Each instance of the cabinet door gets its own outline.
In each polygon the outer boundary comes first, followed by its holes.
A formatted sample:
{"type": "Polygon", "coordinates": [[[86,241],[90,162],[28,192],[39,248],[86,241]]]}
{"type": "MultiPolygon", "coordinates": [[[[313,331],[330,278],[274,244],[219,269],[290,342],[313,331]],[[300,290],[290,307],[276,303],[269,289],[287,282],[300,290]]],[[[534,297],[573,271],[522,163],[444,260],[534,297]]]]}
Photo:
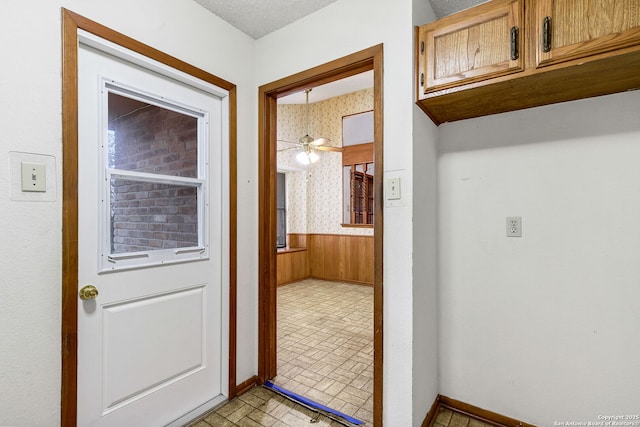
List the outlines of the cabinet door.
{"type": "Polygon", "coordinates": [[[537,31],[537,66],[543,66],[585,57],[609,51],[632,46],[640,44],[640,0],[537,0],[537,31]]]}
{"type": "Polygon", "coordinates": [[[523,45],[522,40],[524,33],[522,26],[524,9],[522,0],[496,0],[444,18],[419,28],[419,84],[424,93],[521,71],[523,67],[523,45]]]}

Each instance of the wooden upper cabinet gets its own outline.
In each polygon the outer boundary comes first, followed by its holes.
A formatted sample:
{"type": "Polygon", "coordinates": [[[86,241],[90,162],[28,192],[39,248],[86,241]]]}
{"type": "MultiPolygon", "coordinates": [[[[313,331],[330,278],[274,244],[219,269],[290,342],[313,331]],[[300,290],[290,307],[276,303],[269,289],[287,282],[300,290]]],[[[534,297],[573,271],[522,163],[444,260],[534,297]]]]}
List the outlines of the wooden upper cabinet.
{"type": "Polygon", "coordinates": [[[494,0],[423,26],[418,29],[419,45],[418,57],[420,72],[419,83],[423,94],[437,90],[521,71],[524,67],[523,42],[524,0],[494,0]]]}
{"type": "Polygon", "coordinates": [[[640,44],[640,0],[537,0],[536,4],[537,46],[536,58],[538,67],[586,57],[610,51],[633,46],[640,44]]]}
{"type": "Polygon", "coordinates": [[[562,102],[640,89],[640,0],[493,0],[416,28],[416,71],[417,105],[437,124],[562,102]]]}

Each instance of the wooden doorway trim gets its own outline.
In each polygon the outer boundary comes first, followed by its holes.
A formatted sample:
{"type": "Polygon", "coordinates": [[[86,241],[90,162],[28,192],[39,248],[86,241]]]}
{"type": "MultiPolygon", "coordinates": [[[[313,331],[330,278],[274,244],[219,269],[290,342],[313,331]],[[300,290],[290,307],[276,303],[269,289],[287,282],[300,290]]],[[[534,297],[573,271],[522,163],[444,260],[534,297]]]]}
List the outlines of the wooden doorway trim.
{"type": "Polygon", "coordinates": [[[374,72],[374,149],[375,162],[374,265],[374,426],[382,426],[383,345],[383,170],[383,45],[378,45],[259,87],[259,310],[259,343],[258,376],[261,383],[277,375],[276,334],[276,222],[276,146],[277,98],[293,93],[371,70],[374,72]]]}
{"type": "Polygon", "coordinates": [[[236,322],[237,208],[237,97],[235,84],[229,82],[131,38],[68,10],[62,8],[62,143],[63,162],[62,245],[62,322],[61,426],[76,427],[77,401],[77,341],[78,259],[78,56],[78,29],[83,30],[228,91],[229,95],[229,288],[229,399],[237,395],[236,374],[236,322]]]}

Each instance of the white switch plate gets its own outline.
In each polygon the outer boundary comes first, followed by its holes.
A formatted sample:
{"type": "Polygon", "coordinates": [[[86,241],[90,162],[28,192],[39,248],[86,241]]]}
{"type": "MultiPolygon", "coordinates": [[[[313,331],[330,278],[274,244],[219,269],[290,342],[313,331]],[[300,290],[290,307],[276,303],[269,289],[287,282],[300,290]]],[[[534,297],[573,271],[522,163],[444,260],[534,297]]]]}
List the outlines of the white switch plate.
{"type": "Polygon", "coordinates": [[[401,199],[401,195],[400,178],[398,177],[391,177],[386,179],[385,198],[388,200],[397,200],[401,199]]]}
{"type": "Polygon", "coordinates": [[[506,237],[522,237],[522,217],[506,217],[506,237]]]}
{"type": "MultiPolygon", "coordinates": [[[[11,200],[18,202],[51,202],[57,200],[57,193],[56,186],[57,182],[56,167],[57,162],[55,157],[50,155],[31,153],[13,151],[9,151],[10,186],[11,190],[11,200]],[[44,170],[42,184],[45,188],[40,191],[23,191],[23,164],[37,164],[44,165],[44,170]]],[[[28,183],[32,181],[30,172],[25,182],[28,183]]],[[[26,174],[28,169],[25,169],[24,173],[26,174]]],[[[33,189],[33,184],[29,186],[33,189]]]]}
{"type": "Polygon", "coordinates": [[[46,165],[43,163],[25,162],[21,162],[21,187],[23,192],[46,192],[46,165]]]}

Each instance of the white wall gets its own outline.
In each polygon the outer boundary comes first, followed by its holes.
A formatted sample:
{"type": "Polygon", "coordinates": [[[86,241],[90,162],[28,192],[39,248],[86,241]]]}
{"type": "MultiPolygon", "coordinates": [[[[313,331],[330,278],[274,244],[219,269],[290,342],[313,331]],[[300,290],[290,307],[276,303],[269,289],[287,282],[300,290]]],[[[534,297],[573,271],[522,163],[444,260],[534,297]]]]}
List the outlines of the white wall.
{"type": "MultiPolygon", "coordinates": [[[[413,402],[413,425],[421,425],[439,391],[438,361],[437,276],[437,145],[438,129],[418,107],[413,105],[413,122],[414,142],[413,146],[414,188],[421,190],[414,193],[413,216],[413,308],[414,312],[413,323],[413,350],[414,378],[412,398],[413,402]]],[[[413,0],[413,25],[420,26],[436,19],[429,2],[421,0],[413,0]]]]}
{"type": "Polygon", "coordinates": [[[441,394],[538,425],[553,425],[554,421],[598,421],[598,415],[637,414],[640,389],[640,192],[640,91],[441,125],[439,145],[439,276],[441,394]],[[523,216],[523,238],[505,238],[505,216],[523,216]]]}
{"type": "Polygon", "coordinates": [[[438,370],[437,269],[437,211],[436,207],[437,191],[437,128],[418,107],[414,106],[414,187],[421,190],[414,193],[413,228],[413,260],[414,264],[413,271],[413,343],[414,365],[413,404],[414,412],[413,425],[421,425],[439,391],[438,370]]]}
{"type": "Polygon", "coordinates": [[[412,297],[412,244],[413,238],[412,215],[412,179],[413,169],[412,158],[413,86],[412,81],[413,35],[411,2],[407,0],[391,2],[384,0],[340,0],[303,19],[257,41],[256,62],[258,85],[265,84],[380,43],[384,43],[384,165],[386,174],[402,175],[403,206],[384,209],[384,389],[383,404],[385,426],[408,426],[413,424],[412,391],[413,378],[412,367],[413,314],[412,297]]]}
{"type": "Polygon", "coordinates": [[[0,220],[3,225],[3,243],[0,247],[1,270],[0,279],[0,425],[25,426],[57,426],[60,418],[61,238],[61,29],[60,6],[65,7],[237,84],[238,88],[238,213],[238,341],[238,381],[243,381],[256,373],[257,321],[257,212],[256,95],[253,70],[254,41],[206,11],[191,0],[87,1],[14,0],[2,3],[3,24],[0,28],[0,43],[3,47],[3,59],[0,63],[0,161],[5,166],[0,169],[0,220]],[[56,157],[56,200],[51,202],[18,202],[10,200],[9,151],[37,153],[56,157]]]}

